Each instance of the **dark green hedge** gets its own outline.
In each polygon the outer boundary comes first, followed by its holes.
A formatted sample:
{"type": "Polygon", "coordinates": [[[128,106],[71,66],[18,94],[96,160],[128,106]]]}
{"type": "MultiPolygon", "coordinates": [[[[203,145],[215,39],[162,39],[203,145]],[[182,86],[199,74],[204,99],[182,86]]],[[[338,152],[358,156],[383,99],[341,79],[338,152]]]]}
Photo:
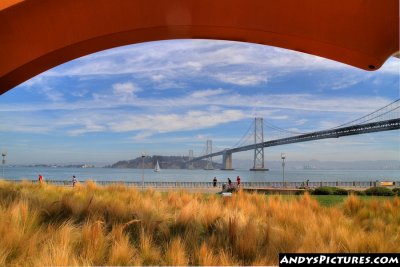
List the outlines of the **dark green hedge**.
{"type": "Polygon", "coordinates": [[[366,190],[365,191],[366,195],[371,196],[392,196],[396,194],[393,191],[388,188],[382,187],[372,187],[366,190]]]}
{"type": "MultiPolygon", "coordinates": [[[[390,196],[399,195],[400,197],[400,188],[395,188],[391,190],[391,189],[383,187],[372,187],[364,191],[358,190],[346,190],[342,188],[334,187],[322,186],[324,187],[319,187],[314,189],[308,190],[309,193],[313,195],[349,195],[351,194],[363,196],[363,195],[374,196],[390,196]]],[[[302,194],[304,192],[302,192],[298,194],[302,194]]]]}
{"type": "Polygon", "coordinates": [[[365,191],[357,190],[349,190],[347,191],[349,195],[353,194],[352,195],[364,196],[366,195],[365,191]]]}
{"type": "Polygon", "coordinates": [[[400,187],[396,187],[398,188],[393,188],[392,191],[395,195],[400,196],[400,187]]]}
{"type": "Polygon", "coordinates": [[[314,195],[348,195],[348,191],[344,189],[335,187],[322,186],[324,187],[319,187],[314,189],[312,193],[314,195]]]}

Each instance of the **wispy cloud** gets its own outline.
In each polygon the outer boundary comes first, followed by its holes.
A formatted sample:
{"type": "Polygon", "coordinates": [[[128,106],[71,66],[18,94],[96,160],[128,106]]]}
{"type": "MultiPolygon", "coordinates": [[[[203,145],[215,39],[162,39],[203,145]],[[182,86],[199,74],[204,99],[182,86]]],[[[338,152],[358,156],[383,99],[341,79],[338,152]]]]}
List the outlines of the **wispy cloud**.
{"type": "Polygon", "coordinates": [[[343,118],[352,119],[363,111],[371,111],[376,107],[380,107],[389,102],[387,99],[374,97],[370,98],[323,98],[310,95],[269,95],[245,96],[238,94],[232,95],[229,90],[219,89],[206,89],[187,94],[180,97],[160,99],[154,98],[145,99],[135,96],[133,92],[141,92],[133,83],[114,83],[110,95],[101,95],[90,100],[78,101],[71,103],[33,105],[25,111],[21,111],[18,106],[0,106],[0,112],[19,114],[29,113],[36,114],[36,119],[32,120],[31,115],[27,116],[21,115],[15,120],[4,120],[1,129],[7,132],[60,132],[64,131],[71,136],[77,136],[95,132],[128,132],[135,133],[135,140],[143,140],[155,134],[170,132],[192,131],[209,128],[246,119],[250,120],[254,116],[251,111],[254,105],[259,105],[258,116],[265,117],[267,121],[284,121],[284,128],[294,128],[289,125],[301,126],[302,129],[295,128],[300,132],[334,127],[343,122],[343,118]],[[298,118],[300,110],[302,116],[309,116],[319,110],[323,114],[330,112],[329,121],[323,120],[316,124],[308,118],[298,118]],[[46,116],[48,110],[54,110],[51,117],[46,116]],[[142,109],[126,110],[127,107],[140,107],[142,109]],[[48,125],[52,127],[44,127],[43,124],[48,125]]]}
{"type": "Polygon", "coordinates": [[[303,125],[308,122],[308,119],[301,119],[299,120],[298,120],[294,123],[297,125],[303,125]]]}
{"type": "Polygon", "coordinates": [[[342,77],[333,79],[331,81],[327,81],[323,82],[321,87],[328,88],[326,89],[338,90],[345,89],[349,87],[353,86],[369,78],[368,76],[358,77],[355,75],[343,75],[342,77]]]}
{"type": "Polygon", "coordinates": [[[223,123],[227,123],[243,119],[245,116],[241,110],[225,110],[218,114],[213,112],[205,111],[192,110],[182,114],[168,114],[164,115],[162,114],[133,116],[129,116],[119,119],[118,117],[113,121],[108,123],[111,130],[116,132],[139,131],[144,131],[148,133],[152,132],[161,133],[177,131],[191,131],[199,129],[212,127],[223,123]]]}
{"type": "MultiPolygon", "coordinates": [[[[229,146],[236,142],[254,116],[260,116],[270,123],[293,132],[306,132],[331,128],[375,110],[389,103],[398,92],[400,59],[391,59],[378,71],[368,72],[318,57],[292,51],[260,45],[206,40],[173,40],[175,41],[154,42],[122,47],[86,56],[57,67],[38,76],[20,86],[14,98],[12,92],[2,96],[0,107],[1,122],[0,132],[12,137],[15,133],[23,133],[52,136],[66,136],[74,140],[81,138],[107,135],[109,139],[138,144],[150,144],[156,140],[173,146],[174,142],[185,142],[202,146],[205,139],[211,138],[223,146],[229,146]]],[[[268,138],[281,138],[279,131],[268,130],[268,138]]]]}
{"type": "Polygon", "coordinates": [[[117,83],[112,85],[113,91],[114,94],[118,97],[124,102],[131,101],[136,97],[136,93],[142,91],[142,90],[132,83],[130,82],[126,82],[128,83],[117,83]]]}
{"type": "Polygon", "coordinates": [[[396,75],[400,76],[400,58],[390,57],[385,64],[377,71],[383,73],[396,75]]]}
{"type": "Polygon", "coordinates": [[[63,94],[59,91],[49,87],[50,86],[44,86],[39,89],[39,92],[44,95],[47,99],[53,102],[59,102],[64,100],[64,98],[63,94]]]}
{"type": "Polygon", "coordinates": [[[371,112],[391,102],[391,100],[384,97],[374,96],[357,96],[353,97],[349,96],[321,96],[309,94],[265,94],[245,95],[225,89],[206,89],[183,94],[179,96],[155,97],[137,97],[134,92],[139,92],[139,89],[130,84],[125,84],[121,87],[128,87],[123,90],[115,90],[105,93],[92,93],[92,99],[77,100],[72,102],[61,101],[54,103],[45,102],[40,104],[20,104],[16,103],[1,105],[0,112],[4,112],[64,110],[97,110],[124,107],[141,108],[151,109],[156,112],[167,109],[176,108],[185,108],[207,106],[226,107],[231,107],[251,109],[257,107],[257,112],[262,112],[263,109],[283,109],[305,111],[338,112],[356,113],[361,114],[371,112]]]}
{"type": "Polygon", "coordinates": [[[216,74],[215,77],[218,80],[228,84],[231,84],[243,86],[252,86],[267,82],[267,78],[262,74],[258,74],[258,75],[242,72],[233,72],[231,73],[224,73],[216,74]]]}
{"type": "MultiPolygon", "coordinates": [[[[338,71],[342,73],[339,80],[335,77],[324,81],[323,86],[332,89],[341,89],[353,86],[363,80],[374,77],[374,75],[365,75],[365,71],[326,59],[311,55],[288,50],[260,45],[225,41],[199,40],[168,41],[156,42],[122,47],[83,57],[50,70],[28,81],[23,85],[30,86],[41,83],[45,80],[52,77],[71,77],[75,76],[96,79],[101,76],[131,75],[154,83],[154,88],[163,89],[172,89],[183,88],[187,86],[186,80],[197,79],[212,79],[227,84],[242,86],[253,86],[266,83],[295,72],[332,71],[338,71]]],[[[381,69],[373,73],[400,74],[400,59],[390,58],[381,69]]]]}
{"type": "Polygon", "coordinates": [[[215,96],[228,93],[230,91],[219,88],[220,89],[212,89],[200,90],[196,91],[191,94],[191,97],[198,98],[203,98],[213,96],[215,96]]]}

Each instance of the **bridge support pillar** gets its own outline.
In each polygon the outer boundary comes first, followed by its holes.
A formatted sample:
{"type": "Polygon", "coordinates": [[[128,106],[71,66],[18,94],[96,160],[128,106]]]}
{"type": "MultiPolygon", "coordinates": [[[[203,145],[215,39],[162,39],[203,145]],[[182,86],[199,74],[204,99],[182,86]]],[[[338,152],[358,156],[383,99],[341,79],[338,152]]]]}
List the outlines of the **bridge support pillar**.
{"type": "Polygon", "coordinates": [[[263,134],[263,118],[255,118],[254,129],[254,145],[255,143],[256,147],[254,150],[254,164],[253,168],[250,169],[250,171],[267,171],[270,169],[265,168],[264,165],[264,150],[263,141],[264,143],[263,134]]]}
{"type": "Polygon", "coordinates": [[[223,160],[222,162],[223,166],[221,170],[235,170],[233,169],[232,160],[232,153],[230,153],[226,151],[224,151],[223,156],[223,160]]]}
{"type": "MultiPolygon", "coordinates": [[[[206,155],[212,154],[212,140],[207,140],[206,143],[206,155]]],[[[205,169],[206,170],[214,170],[214,168],[212,162],[212,157],[208,157],[207,159],[207,163],[205,169]]]]}
{"type": "Polygon", "coordinates": [[[188,166],[188,169],[192,169],[190,170],[194,169],[194,165],[192,159],[193,161],[194,155],[193,150],[189,150],[189,155],[188,159],[190,162],[188,166]]]}

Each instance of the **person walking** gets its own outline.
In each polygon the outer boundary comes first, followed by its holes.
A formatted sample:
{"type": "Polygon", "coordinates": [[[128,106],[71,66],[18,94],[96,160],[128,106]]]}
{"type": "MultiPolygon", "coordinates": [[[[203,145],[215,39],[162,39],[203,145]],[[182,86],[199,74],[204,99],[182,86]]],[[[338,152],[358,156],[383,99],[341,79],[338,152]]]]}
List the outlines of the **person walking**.
{"type": "Polygon", "coordinates": [[[213,187],[216,187],[217,185],[217,179],[218,178],[214,177],[213,182],[213,187]]]}
{"type": "Polygon", "coordinates": [[[232,182],[230,178],[229,177],[227,178],[228,182],[228,183],[229,188],[232,184],[232,182]]]}
{"type": "Polygon", "coordinates": [[[76,176],[74,175],[72,179],[72,182],[73,188],[77,182],[76,176]]]}
{"type": "Polygon", "coordinates": [[[237,176],[237,180],[236,178],[237,182],[237,187],[239,187],[241,182],[241,180],[240,176],[237,176]]]}
{"type": "Polygon", "coordinates": [[[39,176],[38,180],[41,185],[43,182],[43,177],[40,173],[39,176]]]}

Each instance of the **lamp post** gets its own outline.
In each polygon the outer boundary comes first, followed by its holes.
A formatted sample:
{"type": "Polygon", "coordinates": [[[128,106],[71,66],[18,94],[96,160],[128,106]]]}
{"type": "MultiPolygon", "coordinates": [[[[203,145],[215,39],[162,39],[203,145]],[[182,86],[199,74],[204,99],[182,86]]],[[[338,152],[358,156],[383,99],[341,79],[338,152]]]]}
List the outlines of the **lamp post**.
{"type": "Polygon", "coordinates": [[[141,158],[142,156],[142,190],[144,190],[144,161],[145,155],[143,152],[141,158]]]}
{"type": "Polygon", "coordinates": [[[2,154],[2,178],[5,178],[4,173],[4,167],[6,160],[5,161],[6,154],[4,151],[2,154]]]}
{"type": "Polygon", "coordinates": [[[285,162],[286,155],[285,153],[281,153],[282,164],[282,168],[283,172],[282,171],[283,183],[283,187],[285,187],[285,178],[284,174],[285,162]]]}

